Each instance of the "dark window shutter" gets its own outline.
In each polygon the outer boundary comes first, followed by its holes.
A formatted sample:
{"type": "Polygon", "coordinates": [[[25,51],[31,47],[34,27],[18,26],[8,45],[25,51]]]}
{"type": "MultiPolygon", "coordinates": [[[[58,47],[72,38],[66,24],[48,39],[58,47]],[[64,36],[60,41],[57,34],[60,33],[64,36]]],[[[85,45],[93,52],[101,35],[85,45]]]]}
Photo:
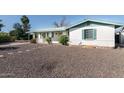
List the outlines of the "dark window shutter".
{"type": "Polygon", "coordinates": [[[96,30],[94,28],[93,33],[93,39],[96,40],[96,30]]]}
{"type": "Polygon", "coordinates": [[[82,30],[82,38],[84,41],[85,37],[85,33],[84,32],[86,31],[82,30]]]}

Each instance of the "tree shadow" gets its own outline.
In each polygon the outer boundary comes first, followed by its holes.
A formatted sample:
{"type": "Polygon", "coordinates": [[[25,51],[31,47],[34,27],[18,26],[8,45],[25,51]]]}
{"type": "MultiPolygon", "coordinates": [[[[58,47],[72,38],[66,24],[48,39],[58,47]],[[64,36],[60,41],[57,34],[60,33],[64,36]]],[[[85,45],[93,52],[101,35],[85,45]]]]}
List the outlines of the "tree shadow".
{"type": "Polygon", "coordinates": [[[44,64],[40,67],[44,70],[51,71],[56,67],[57,63],[58,62],[51,62],[49,63],[49,62],[44,64]]]}
{"type": "Polygon", "coordinates": [[[9,50],[14,50],[20,48],[18,47],[6,46],[8,47],[0,47],[0,51],[9,50]]]}

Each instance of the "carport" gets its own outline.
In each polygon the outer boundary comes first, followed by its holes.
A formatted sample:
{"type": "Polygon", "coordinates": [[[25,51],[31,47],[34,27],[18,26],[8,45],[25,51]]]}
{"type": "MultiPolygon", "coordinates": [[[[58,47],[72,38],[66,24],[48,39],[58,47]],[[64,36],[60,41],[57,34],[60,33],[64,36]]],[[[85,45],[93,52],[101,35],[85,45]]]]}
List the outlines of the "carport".
{"type": "Polygon", "coordinates": [[[115,32],[115,44],[120,46],[124,46],[124,27],[120,27],[116,29],[115,32]]]}

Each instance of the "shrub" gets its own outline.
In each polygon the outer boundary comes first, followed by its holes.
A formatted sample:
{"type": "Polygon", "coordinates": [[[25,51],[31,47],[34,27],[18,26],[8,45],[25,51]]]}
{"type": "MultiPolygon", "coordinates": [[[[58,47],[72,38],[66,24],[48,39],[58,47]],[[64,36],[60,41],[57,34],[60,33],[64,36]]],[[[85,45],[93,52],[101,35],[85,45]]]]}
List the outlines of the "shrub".
{"type": "Polygon", "coordinates": [[[0,32],[0,43],[11,42],[12,38],[13,37],[9,36],[9,34],[4,32],[0,32]]]}
{"type": "Polygon", "coordinates": [[[28,40],[28,37],[31,36],[27,34],[29,33],[23,33],[25,32],[21,29],[16,29],[18,30],[13,30],[9,32],[10,36],[12,36],[16,37],[17,40],[28,40]]]}
{"type": "Polygon", "coordinates": [[[10,36],[14,36],[17,40],[21,40],[19,39],[22,38],[23,34],[23,31],[21,30],[13,30],[9,32],[10,36]]]}
{"type": "Polygon", "coordinates": [[[16,38],[15,36],[11,36],[11,42],[15,42],[16,38]]]}
{"type": "Polygon", "coordinates": [[[46,40],[48,44],[51,44],[52,41],[50,37],[47,37],[46,40]]]}
{"type": "Polygon", "coordinates": [[[36,43],[36,39],[31,39],[30,42],[32,43],[36,43]]]}
{"type": "MultiPolygon", "coordinates": [[[[28,40],[28,36],[29,37],[31,36],[26,33],[25,32],[21,38],[23,40],[28,40]]],[[[29,39],[30,41],[30,38],[29,39]]]]}
{"type": "Polygon", "coordinates": [[[61,43],[63,45],[68,45],[68,43],[69,39],[67,35],[61,35],[59,38],[59,43],[61,43]]]}

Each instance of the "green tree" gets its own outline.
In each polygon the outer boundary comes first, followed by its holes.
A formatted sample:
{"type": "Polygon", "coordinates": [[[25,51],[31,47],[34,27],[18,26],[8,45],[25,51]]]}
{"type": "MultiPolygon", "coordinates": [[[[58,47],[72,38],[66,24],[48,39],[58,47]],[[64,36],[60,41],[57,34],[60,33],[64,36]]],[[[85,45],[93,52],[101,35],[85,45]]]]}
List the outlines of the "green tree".
{"type": "Polygon", "coordinates": [[[17,30],[22,29],[22,25],[19,23],[15,23],[13,26],[14,29],[17,30]]]}
{"type": "Polygon", "coordinates": [[[3,24],[2,22],[1,24],[2,20],[0,20],[0,32],[4,26],[3,24]]]}
{"type": "Polygon", "coordinates": [[[30,27],[30,23],[29,25],[30,21],[28,17],[24,15],[24,17],[23,15],[21,19],[22,25],[24,32],[26,32],[30,31],[31,25],[30,27]]]}
{"type": "Polygon", "coordinates": [[[21,25],[18,23],[16,23],[13,25],[13,29],[15,30],[10,31],[9,35],[10,33],[10,36],[14,36],[17,40],[23,39],[23,38],[25,34],[23,30],[21,25]]]}

